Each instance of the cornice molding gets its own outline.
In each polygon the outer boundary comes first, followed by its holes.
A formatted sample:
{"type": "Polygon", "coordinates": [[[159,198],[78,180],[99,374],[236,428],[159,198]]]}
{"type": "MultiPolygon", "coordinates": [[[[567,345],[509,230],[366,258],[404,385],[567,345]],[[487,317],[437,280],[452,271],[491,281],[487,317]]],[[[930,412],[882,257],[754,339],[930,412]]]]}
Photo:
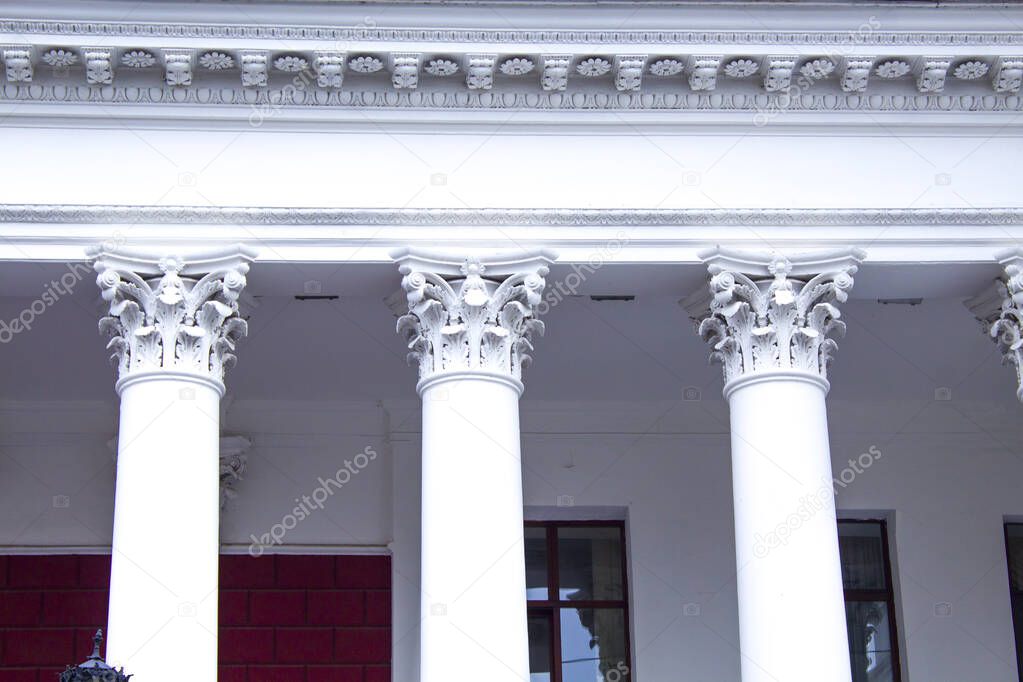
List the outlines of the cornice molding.
{"type": "Polygon", "coordinates": [[[1023,226],[1023,208],[923,208],[919,209],[857,208],[836,209],[824,208],[794,209],[761,208],[739,209],[676,209],[566,208],[562,209],[468,208],[397,208],[229,207],[190,206],[41,204],[0,204],[0,224],[153,224],[262,225],[408,226],[589,227],[763,226],[767,227],[812,226],[1023,226]]]}
{"type": "Polygon", "coordinates": [[[903,46],[966,46],[1023,45],[1023,33],[1010,31],[973,32],[951,31],[874,31],[859,33],[852,31],[678,30],[650,29],[644,30],[502,29],[430,28],[302,25],[280,26],[269,25],[45,20],[0,18],[0,33],[116,37],[234,39],[329,41],[501,43],[537,44],[547,43],[582,44],[666,44],[784,45],[793,44],[840,46],[898,45],[903,46]]]}

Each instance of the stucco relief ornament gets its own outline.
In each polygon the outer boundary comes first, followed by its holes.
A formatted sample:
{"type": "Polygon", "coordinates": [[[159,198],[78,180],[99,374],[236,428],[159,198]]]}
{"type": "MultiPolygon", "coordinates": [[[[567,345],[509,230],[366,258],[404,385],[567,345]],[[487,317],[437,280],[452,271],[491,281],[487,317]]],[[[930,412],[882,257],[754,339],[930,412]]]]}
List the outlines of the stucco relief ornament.
{"type": "Polygon", "coordinates": [[[969,61],[961,64],[955,68],[954,73],[955,77],[962,80],[972,80],[981,78],[987,74],[989,70],[989,66],[985,63],[980,61],[969,61]]]}
{"type": "Polygon", "coordinates": [[[533,70],[535,64],[531,60],[524,58],[512,58],[503,62],[500,67],[501,72],[505,74],[514,76],[527,74],[533,70]]]}
{"type": "Polygon", "coordinates": [[[86,80],[89,85],[110,85],[113,81],[113,54],[111,50],[102,48],[92,49],[84,49],[84,58],[86,70],[86,80]]]}
{"type": "Polygon", "coordinates": [[[453,61],[446,59],[435,59],[428,62],[424,69],[428,74],[436,76],[448,76],[452,75],[458,71],[458,65],[453,61]]]}
{"type": "Polygon", "coordinates": [[[97,279],[104,300],[109,303],[109,314],[100,320],[99,329],[111,338],[106,348],[112,352],[111,360],[116,361],[121,379],[140,372],[171,369],[205,376],[222,382],[225,370],[233,365],[236,340],[247,334],[247,323],[238,314],[238,298],[246,283],[247,262],[238,262],[226,269],[214,270],[197,280],[180,275],[186,264],[180,258],[162,258],[158,266],[161,274],[148,279],[126,268],[118,267],[101,255],[96,261],[97,279]]]}
{"type": "Polygon", "coordinates": [[[895,60],[889,60],[878,65],[875,70],[877,76],[884,79],[895,79],[906,75],[910,70],[909,64],[903,61],[895,60]]]}
{"type": "Polygon", "coordinates": [[[804,282],[789,276],[794,266],[786,258],[776,258],[766,267],[773,280],[756,282],[747,275],[713,264],[709,265],[711,298],[709,310],[698,326],[701,337],[712,345],[711,361],[723,364],[725,382],[753,373],[784,369],[808,372],[826,379],[828,366],[838,345],[829,335],[844,333],[845,325],[835,304],[846,301],[857,267],[853,265],[815,275],[804,282]]]}
{"type": "Polygon", "coordinates": [[[800,69],[800,73],[807,78],[814,80],[820,80],[825,78],[831,74],[835,69],[835,63],[828,59],[815,59],[804,64],[800,69]]]}
{"type": "Polygon", "coordinates": [[[344,76],[345,54],[340,52],[332,52],[324,51],[322,52],[317,52],[313,63],[317,78],[317,85],[324,88],[332,88],[337,89],[342,87],[344,76]]]}
{"type": "Polygon", "coordinates": [[[138,69],[150,67],[157,63],[156,57],[148,52],[141,50],[133,50],[123,54],[121,58],[121,63],[126,67],[138,69]]]}
{"type": "Polygon", "coordinates": [[[3,50],[2,56],[6,67],[6,77],[9,82],[31,82],[33,75],[33,68],[31,56],[31,50],[27,48],[11,48],[3,50]]]}
{"type": "Polygon", "coordinates": [[[403,289],[406,293],[409,312],[397,320],[397,330],[407,341],[409,362],[418,361],[421,380],[443,372],[478,370],[506,373],[520,380],[522,367],[529,364],[533,333],[543,335],[545,325],[534,316],[534,308],[540,303],[548,268],[545,264],[508,277],[499,284],[483,278],[485,266],[476,259],[466,259],[461,269],[464,278],[454,287],[438,274],[416,271],[406,264],[401,266],[403,289]]]}
{"type": "Polygon", "coordinates": [[[265,87],[268,83],[268,57],[266,53],[262,52],[247,52],[240,55],[241,62],[240,64],[241,80],[243,87],[265,87]]]}
{"type": "Polygon", "coordinates": [[[589,77],[598,77],[607,74],[611,68],[610,62],[601,58],[589,58],[582,61],[577,65],[576,69],[579,74],[589,77]]]}
{"type": "Polygon", "coordinates": [[[725,75],[731,78],[746,78],[752,76],[758,71],[759,67],[758,63],[750,59],[737,59],[728,63],[724,68],[725,75]]]}
{"type": "Polygon", "coordinates": [[[44,63],[56,68],[65,68],[77,63],[78,57],[75,53],[69,50],[59,49],[51,49],[43,54],[41,58],[44,63]]]}
{"type": "Polygon", "coordinates": [[[494,71],[497,59],[497,55],[493,54],[470,54],[466,56],[466,85],[469,90],[488,90],[493,87],[494,77],[494,71]]]}
{"type": "Polygon", "coordinates": [[[231,56],[221,52],[211,51],[200,56],[199,60],[199,64],[205,68],[212,71],[219,71],[233,68],[234,64],[234,60],[231,56]]]}
{"type": "Polygon", "coordinates": [[[275,68],[280,71],[293,73],[302,71],[306,69],[308,64],[304,58],[292,55],[288,55],[277,58],[274,62],[275,68]]]}
{"type": "Polygon", "coordinates": [[[571,55],[543,55],[542,60],[541,88],[546,91],[562,91],[567,88],[569,71],[569,66],[571,59],[571,55]]]}
{"type": "Polygon", "coordinates": [[[373,73],[379,71],[383,68],[383,62],[378,58],[367,56],[361,56],[349,60],[349,69],[355,72],[364,74],[373,73]]]}
{"type": "Polygon", "coordinates": [[[1017,382],[1017,398],[1023,402],[1023,249],[1015,248],[996,255],[996,259],[1003,269],[1001,274],[976,295],[966,300],[964,304],[978,320],[984,333],[995,342],[1002,356],[1002,363],[1014,365],[1017,382]]]}
{"type": "Polygon", "coordinates": [[[1018,93],[1023,83],[1023,57],[1017,57],[1015,58],[1004,58],[999,61],[997,68],[993,76],[993,87],[996,93],[1018,93]]]}
{"type": "Polygon", "coordinates": [[[665,77],[679,74],[683,71],[684,65],[679,60],[673,59],[665,59],[657,61],[650,65],[649,70],[652,75],[665,77]]]}

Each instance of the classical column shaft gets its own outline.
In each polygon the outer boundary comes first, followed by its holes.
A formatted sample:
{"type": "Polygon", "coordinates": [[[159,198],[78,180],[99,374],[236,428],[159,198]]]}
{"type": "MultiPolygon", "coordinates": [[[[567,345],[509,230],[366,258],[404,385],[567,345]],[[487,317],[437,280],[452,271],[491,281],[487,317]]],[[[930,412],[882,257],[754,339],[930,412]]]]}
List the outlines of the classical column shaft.
{"type": "Polygon", "coordinates": [[[819,257],[800,262],[715,252],[707,257],[711,276],[709,309],[704,308],[699,332],[714,345],[713,358],[724,364],[725,395],[730,407],[732,462],[742,682],[850,682],[851,676],[825,402],[828,386],[826,371],[835,344],[827,334],[844,329],[835,303],[844,302],[860,257],[858,253],[819,257]]]}
{"type": "Polygon", "coordinates": [[[96,254],[97,281],[111,309],[99,326],[112,337],[109,346],[119,367],[120,416],[108,631],[107,660],[138,678],[154,681],[177,679],[176,661],[187,658],[191,679],[213,682],[217,679],[217,621],[220,498],[219,411],[224,368],[233,363],[234,340],[245,333],[245,322],[238,317],[237,301],[251,255],[239,251],[198,261],[194,266],[177,258],[156,259],[132,254],[105,252],[96,254]]]}
{"type": "Polygon", "coordinates": [[[520,367],[529,360],[530,335],[542,331],[542,324],[533,318],[532,309],[539,302],[549,259],[542,256],[492,268],[502,283],[482,277],[488,266],[477,261],[465,261],[459,273],[457,262],[424,261],[409,253],[399,258],[410,311],[397,324],[408,340],[411,358],[420,364],[419,392],[422,399],[422,465],[421,682],[475,681],[520,682],[529,678],[519,421],[520,367]]]}

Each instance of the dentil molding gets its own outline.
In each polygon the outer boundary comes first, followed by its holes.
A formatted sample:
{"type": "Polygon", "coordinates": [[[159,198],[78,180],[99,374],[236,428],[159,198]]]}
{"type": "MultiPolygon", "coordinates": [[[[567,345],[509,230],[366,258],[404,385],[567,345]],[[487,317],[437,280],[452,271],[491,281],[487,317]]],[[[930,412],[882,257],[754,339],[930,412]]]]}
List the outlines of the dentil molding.
{"type": "Polygon", "coordinates": [[[689,312],[698,323],[699,334],[712,346],[711,360],[722,364],[725,382],[769,372],[792,371],[827,380],[827,368],[838,345],[830,335],[844,333],[845,327],[836,304],[845,302],[853,285],[853,276],[866,254],[856,248],[839,252],[810,254],[788,258],[769,254],[750,254],[717,248],[702,254],[710,275],[708,292],[699,292],[686,302],[689,312]]]}

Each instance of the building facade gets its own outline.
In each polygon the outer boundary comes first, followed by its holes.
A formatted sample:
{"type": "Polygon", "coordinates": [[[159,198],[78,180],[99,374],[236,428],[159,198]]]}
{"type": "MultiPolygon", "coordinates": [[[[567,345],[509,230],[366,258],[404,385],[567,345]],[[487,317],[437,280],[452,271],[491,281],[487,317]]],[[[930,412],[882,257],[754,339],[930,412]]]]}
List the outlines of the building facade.
{"type": "Polygon", "coordinates": [[[144,682],[180,678],[259,681],[438,682],[442,680],[796,682],[1018,681],[1023,666],[1023,514],[1020,407],[1023,396],[1023,205],[1019,184],[1023,11],[1011,3],[499,2],[128,2],[0,3],[0,284],[0,678],[40,682],[86,657],[101,626],[106,660],[144,682]]]}

